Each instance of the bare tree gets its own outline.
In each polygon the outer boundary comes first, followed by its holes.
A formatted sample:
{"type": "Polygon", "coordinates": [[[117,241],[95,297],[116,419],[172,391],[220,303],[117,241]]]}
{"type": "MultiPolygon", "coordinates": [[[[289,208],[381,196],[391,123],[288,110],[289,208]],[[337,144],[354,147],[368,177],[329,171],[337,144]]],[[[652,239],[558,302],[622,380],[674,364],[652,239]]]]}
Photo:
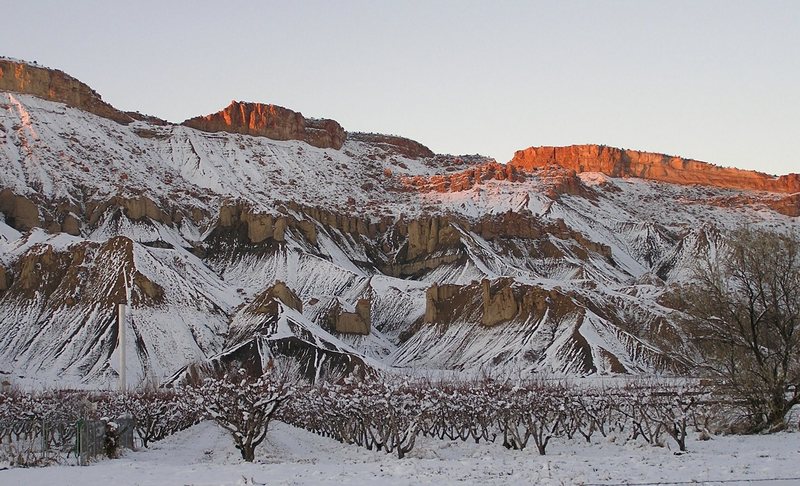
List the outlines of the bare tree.
{"type": "Polygon", "coordinates": [[[199,416],[195,407],[191,406],[179,392],[170,389],[164,390],[151,388],[123,394],[111,400],[118,413],[126,413],[134,419],[134,427],[137,434],[142,441],[142,445],[147,448],[151,442],[160,440],[178,431],[189,427],[198,422],[199,416]]]}
{"type": "Polygon", "coordinates": [[[703,355],[703,365],[724,380],[725,387],[744,408],[748,431],[777,430],[785,426],[785,418],[790,409],[800,402],[800,297],[800,237],[793,233],[779,233],[744,228],[731,233],[727,251],[695,269],[695,282],[682,290],[683,307],[703,355]]]}
{"type": "Polygon", "coordinates": [[[300,375],[296,366],[285,363],[281,366],[274,366],[271,361],[265,373],[256,377],[250,376],[245,369],[232,369],[220,376],[206,378],[201,385],[189,387],[187,391],[190,400],[204,411],[205,415],[212,419],[221,427],[230,433],[244,460],[250,462],[254,460],[256,447],[265,439],[269,423],[275,415],[279,408],[291,395],[300,375]]]}

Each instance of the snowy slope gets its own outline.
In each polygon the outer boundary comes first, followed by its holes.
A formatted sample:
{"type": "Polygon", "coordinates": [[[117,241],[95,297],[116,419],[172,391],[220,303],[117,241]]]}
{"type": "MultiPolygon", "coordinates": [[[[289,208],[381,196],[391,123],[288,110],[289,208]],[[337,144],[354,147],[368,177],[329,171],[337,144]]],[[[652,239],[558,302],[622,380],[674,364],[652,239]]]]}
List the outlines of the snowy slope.
{"type": "Polygon", "coordinates": [[[798,219],[769,209],[777,194],[611,178],[597,173],[572,174],[561,169],[536,171],[514,178],[470,177],[491,160],[480,157],[411,158],[383,144],[348,139],[341,150],[316,148],[300,141],[282,141],[230,133],[205,133],[184,126],[138,121],[125,125],[67,106],[18,93],[0,93],[0,265],[6,277],[0,288],[0,371],[25,379],[103,386],[115,381],[117,350],[113,305],[124,293],[125,277],[133,287],[129,373],[133,380],[165,379],[194,362],[235,354],[246,343],[297,339],[310,349],[331,350],[378,367],[471,370],[490,368],[571,374],[676,372],[680,369],[663,357],[664,350],[692,353],[670,311],[658,302],[670,284],[685,281],[694,262],[724,251],[726,231],[745,224],[779,230],[800,228],[798,219]],[[519,314],[495,326],[485,326],[478,282],[507,278],[520,285],[568,296],[570,317],[555,319],[555,309],[543,315],[519,314]],[[427,290],[433,285],[475,286],[469,305],[448,310],[459,315],[445,322],[426,322],[427,290]],[[303,303],[303,309],[254,318],[248,310],[254,300],[278,280],[285,282],[303,303]],[[332,307],[351,313],[360,298],[370,301],[370,334],[342,334],[329,328],[332,307]],[[457,177],[473,182],[450,192],[436,185],[443,177],[457,177]],[[265,322],[286,324],[265,332],[265,322]]]}
{"type": "Polygon", "coordinates": [[[20,254],[18,261],[22,269],[18,283],[0,298],[0,320],[5,328],[0,344],[0,361],[4,372],[50,383],[60,380],[76,383],[116,384],[117,325],[115,319],[115,304],[124,298],[126,281],[133,291],[128,322],[128,373],[134,383],[150,378],[159,379],[175,370],[175,366],[202,360],[222,350],[229,313],[238,303],[233,292],[197,258],[185,251],[150,248],[120,237],[97,243],[71,237],[65,243],[64,236],[45,237],[37,230],[28,240],[43,240],[32,245],[27,241],[16,249],[20,254]]]}

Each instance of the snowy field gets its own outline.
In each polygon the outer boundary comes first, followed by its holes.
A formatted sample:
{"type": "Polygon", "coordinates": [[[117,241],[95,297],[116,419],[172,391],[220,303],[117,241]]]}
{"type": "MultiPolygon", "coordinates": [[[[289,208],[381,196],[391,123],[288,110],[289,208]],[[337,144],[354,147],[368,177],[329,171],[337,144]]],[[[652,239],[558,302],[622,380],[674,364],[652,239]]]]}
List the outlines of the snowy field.
{"type": "Polygon", "coordinates": [[[717,437],[705,442],[689,441],[689,453],[676,456],[674,444],[658,447],[635,443],[613,443],[608,439],[597,440],[591,447],[578,441],[551,443],[546,457],[539,457],[534,450],[508,451],[498,444],[480,444],[419,439],[416,448],[404,459],[339,443],[278,422],[272,424],[267,439],[257,450],[256,464],[243,463],[226,433],[210,422],[204,422],[155,444],[151,449],[126,453],[121,459],[100,461],[90,466],[0,470],[0,485],[219,485],[372,484],[376,485],[457,484],[539,484],[543,485],[640,484],[800,484],[800,433],[783,433],[767,436],[717,437]]]}

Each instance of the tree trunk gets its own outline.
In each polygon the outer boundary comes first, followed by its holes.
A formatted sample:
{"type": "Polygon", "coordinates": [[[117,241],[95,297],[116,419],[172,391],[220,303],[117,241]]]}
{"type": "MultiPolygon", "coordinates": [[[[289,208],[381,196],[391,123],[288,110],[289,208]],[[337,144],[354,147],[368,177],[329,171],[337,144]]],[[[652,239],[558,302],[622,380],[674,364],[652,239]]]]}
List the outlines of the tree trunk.
{"type": "Polygon", "coordinates": [[[255,447],[250,444],[243,444],[240,449],[242,457],[245,461],[250,462],[254,462],[254,455],[255,447]]]}
{"type": "Polygon", "coordinates": [[[787,426],[786,422],[785,417],[788,412],[783,407],[779,410],[770,410],[766,418],[767,419],[764,428],[768,432],[772,433],[777,432],[784,430],[787,426]]]}

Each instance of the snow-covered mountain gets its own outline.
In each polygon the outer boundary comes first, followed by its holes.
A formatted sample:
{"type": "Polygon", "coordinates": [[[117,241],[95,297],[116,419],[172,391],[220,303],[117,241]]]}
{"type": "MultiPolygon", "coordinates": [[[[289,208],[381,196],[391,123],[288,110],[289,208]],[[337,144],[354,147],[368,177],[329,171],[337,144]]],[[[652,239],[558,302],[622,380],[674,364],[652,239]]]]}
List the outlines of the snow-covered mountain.
{"type": "Polygon", "coordinates": [[[134,381],[175,378],[193,363],[237,360],[259,367],[274,353],[297,356],[311,375],[326,364],[351,371],[369,369],[538,371],[569,374],[687,372],[694,352],[667,298],[672,286],[688,279],[691,265],[724,247],[727,230],[743,224],[776,229],[800,228],[797,175],[780,178],[704,165],[695,161],[592,146],[522,151],[507,165],[482,156],[435,155],[420,143],[394,136],[347,132],[333,120],[315,120],[273,105],[235,102],[221,112],[178,124],[113,109],[87,86],[61,72],[0,58],[0,371],[17,379],[102,386],[116,381],[118,344],[114,306],[131,290],[127,372],[134,381]]]}

